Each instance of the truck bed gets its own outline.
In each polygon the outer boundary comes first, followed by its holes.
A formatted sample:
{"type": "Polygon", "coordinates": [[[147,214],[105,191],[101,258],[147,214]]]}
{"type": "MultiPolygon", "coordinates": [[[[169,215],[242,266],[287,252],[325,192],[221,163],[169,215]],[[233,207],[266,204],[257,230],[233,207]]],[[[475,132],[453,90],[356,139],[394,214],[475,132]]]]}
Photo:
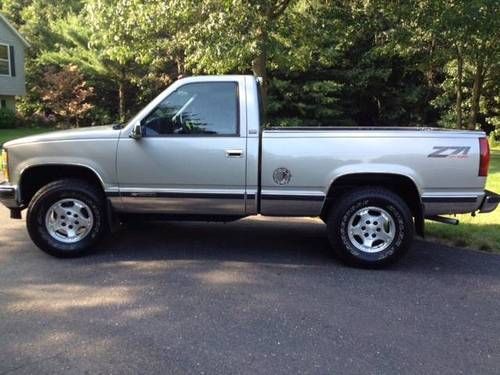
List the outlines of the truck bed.
{"type": "Polygon", "coordinates": [[[263,214],[289,214],[292,207],[293,213],[307,215],[318,215],[332,183],[343,176],[357,174],[361,176],[372,175],[398,175],[407,177],[417,189],[426,207],[426,214],[431,215],[450,213],[472,212],[479,206],[484,195],[485,178],[478,176],[479,156],[479,137],[485,137],[484,133],[475,131],[460,131],[433,128],[367,127],[271,127],[264,130],[262,136],[262,147],[261,186],[262,192],[261,209],[263,214]],[[277,184],[273,176],[275,171],[288,171],[291,177],[288,183],[281,185],[277,184]]]}

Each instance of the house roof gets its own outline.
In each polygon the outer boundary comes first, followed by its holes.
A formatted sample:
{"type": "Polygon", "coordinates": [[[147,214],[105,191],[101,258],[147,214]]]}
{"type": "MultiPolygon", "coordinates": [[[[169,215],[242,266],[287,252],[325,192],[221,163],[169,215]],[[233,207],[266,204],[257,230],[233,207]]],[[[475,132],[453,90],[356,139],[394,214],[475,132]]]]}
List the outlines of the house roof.
{"type": "Polygon", "coordinates": [[[3,21],[7,26],[21,41],[26,47],[30,47],[30,45],[24,37],[12,26],[4,16],[0,13],[0,21],[3,21]]]}

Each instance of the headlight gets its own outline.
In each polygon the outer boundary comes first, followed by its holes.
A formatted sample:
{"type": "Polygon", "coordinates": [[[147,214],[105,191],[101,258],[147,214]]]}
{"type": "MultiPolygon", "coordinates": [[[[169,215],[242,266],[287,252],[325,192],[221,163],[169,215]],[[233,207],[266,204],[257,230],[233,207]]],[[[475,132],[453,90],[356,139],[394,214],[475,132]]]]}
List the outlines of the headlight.
{"type": "Polygon", "coordinates": [[[2,173],[3,171],[3,176],[6,181],[9,181],[8,166],[8,157],[7,152],[4,148],[2,151],[1,158],[1,165],[0,163],[1,168],[0,168],[2,173]]]}

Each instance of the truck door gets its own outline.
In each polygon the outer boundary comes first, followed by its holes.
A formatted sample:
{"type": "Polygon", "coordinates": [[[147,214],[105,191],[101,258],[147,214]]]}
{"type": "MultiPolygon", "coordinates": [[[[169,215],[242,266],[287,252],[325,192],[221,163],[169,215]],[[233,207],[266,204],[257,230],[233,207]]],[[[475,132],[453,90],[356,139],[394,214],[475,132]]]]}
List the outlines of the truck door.
{"type": "Polygon", "coordinates": [[[133,139],[128,136],[130,132],[125,128],[118,144],[117,161],[117,169],[122,210],[130,212],[180,214],[242,215],[245,211],[245,174],[246,140],[244,103],[240,103],[239,94],[245,81],[227,77],[204,81],[186,79],[185,83],[175,83],[176,87],[170,92],[139,120],[141,125],[142,137],[133,139]]]}

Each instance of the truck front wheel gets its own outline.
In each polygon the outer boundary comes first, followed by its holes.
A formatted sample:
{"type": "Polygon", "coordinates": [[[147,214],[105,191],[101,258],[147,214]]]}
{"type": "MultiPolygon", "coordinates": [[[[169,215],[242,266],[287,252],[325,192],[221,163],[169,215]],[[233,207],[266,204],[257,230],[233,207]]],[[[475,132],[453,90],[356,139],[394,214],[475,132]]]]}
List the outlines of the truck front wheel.
{"type": "Polygon", "coordinates": [[[360,188],[342,196],[339,202],[334,203],[327,220],[328,236],[334,251],[340,259],[351,265],[374,268],[381,267],[392,263],[403,255],[410,247],[413,239],[414,227],[411,212],[407,205],[399,196],[388,190],[381,188],[360,188]]]}
{"type": "Polygon", "coordinates": [[[105,214],[103,200],[96,188],[84,181],[69,179],[51,182],[39,190],[32,199],[29,205],[26,219],[28,232],[34,243],[42,250],[53,256],[66,258],[82,256],[101,236],[105,227],[105,214]]]}

